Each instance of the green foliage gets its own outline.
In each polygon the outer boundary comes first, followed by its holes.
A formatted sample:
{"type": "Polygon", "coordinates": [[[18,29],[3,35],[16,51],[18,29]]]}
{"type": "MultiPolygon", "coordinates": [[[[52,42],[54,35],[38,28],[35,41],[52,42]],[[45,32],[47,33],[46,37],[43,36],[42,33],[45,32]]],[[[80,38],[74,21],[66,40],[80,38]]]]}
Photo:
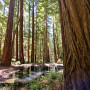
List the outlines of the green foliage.
{"type": "Polygon", "coordinates": [[[49,83],[55,82],[56,79],[59,83],[60,83],[62,79],[62,74],[57,72],[53,67],[50,71],[49,76],[49,83]]]}
{"type": "Polygon", "coordinates": [[[58,74],[57,79],[60,83],[62,79],[62,74],[58,74]]]}
{"type": "Polygon", "coordinates": [[[50,77],[50,79],[57,79],[59,77],[60,79],[61,75],[57,72],[57,70],[55,70],[55,68],[53,66],[52,69],[50,70],[49,77],[50,77]],[[59,76],[60,76],[60,77],[59,76]]]}
{"type": "Polygon", "coordinates": [[[57,79],[58,73],[56,72],[50,72],[50,79],[57,79]]]}

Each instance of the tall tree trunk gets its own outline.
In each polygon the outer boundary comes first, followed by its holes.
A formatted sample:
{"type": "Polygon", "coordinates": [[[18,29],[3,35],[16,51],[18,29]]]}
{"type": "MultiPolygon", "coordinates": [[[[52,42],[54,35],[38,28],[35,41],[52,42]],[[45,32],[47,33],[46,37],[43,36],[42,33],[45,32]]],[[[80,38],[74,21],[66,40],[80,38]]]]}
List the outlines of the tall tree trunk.
{"type": "MultiPolygon", "coordinates": [[[[1,41],[2,41],[2,34],[1,34],[1,30],[0,30],[0,55],[1,55],[1,41]]],[[[1,29],[1,28],[0,28],[1,29]]]]}
{"type": "Polygon", "coordinates": [[[30,60],[29,61],[30,57],[30,0],[29,3],[29,24],[28,37],[28,64],[30,60]]]}
{"type": "Polygon", "coordinates": [[[45,56],[46,58],[45,51],[46,51],[45,48],[45,38],[43,38],[43,63],[45,63],[45,56]]]}
{"type": "Polygon", "coordinates": [[[40,37],[40,61],[42,58],[42,53],[41,55],[42,51],[41,53],[42,49],[42,41],[40,37]]]}
{"type": "Polygon", "coordinates": [[[31,63],[34,63],[34,0],[33,1],[33,5],[32,18],[32,45],[31,58],[31,63]]]}
{"type": "MultiPolygon", "coordinates": [[[[16,61],[18,61],[18,26],[17,24],[16,31],[16,61]]],[[[19,0],[18,0],[17,5],[18,3],[17,8],[17,18],[19,21],[19,0]]]]}
{"type": "Polygon", "coordinates": [[[35,50],[35,64],[37,60],[37,29],[36,32],[36,39],[35,50]]]}
{"type": "Polygon", "coordinates": [[[0,29],[0,60],[1,62],[2,50],[2,35],[3,37],[2,26],[0,29]]]}
{"type": "MultiPolygon", "coordinates": [[[[15,53],[14,52],[14,44],[15,36],[17,33],[18,25],[20,21],[19,19],[17,22],[17,24],[15,30],[13,32],[12,42],[11,46],[12,50],[12,57],[13,57],[15,53]]],[[[16,44],[18,42],[17,40],[16,44]]],[[[16,49],[17,49],[17,48],[16,47],[16,49]]],[[[16,54],[17,54],[17,53],[16,52],[16,54]]]]}
{"type": "Polygon", "coordinates": [[[37,60],[37,28],[36,31],[36,39],[35,50],[35,64],[37,60]]]}
{"type": "Polygon", "coordinates": [[[1,65],[8,66],[12,65],[11,64],[12,54],[11,44],[12,38],[12,34],[13,22],[14,8],[15,0],[10,0],[9,11],[8,19],[6,32],[4,45],[3,54],[1,61],[1,65]]]}
{"type": "Polygon", "coordinates": [[[44,37],[42,38],[43,40],[42,39],[43,45],[43,64],[47,61],[45,60],[46,58],[46,36],[45,23],[45,12],[44,14],[44,37]]]}
{"type": "Polygon", "coordinates": [[[45,55],[46,62],[50,62],[49,53],[48,40],[48,36],[47,23],[47,13],[46,15],[46,53],[45,51],[46,57],[45,55]]]}
{"type": "MultiPolygon", "coordinates": [[[[56,40],[57,46],[56,44],[57,49],[57,53],[58,57],[57,57],[59,60],[60,56],[60,52],[59,43],[60,45],[59,38],[59,34],[57,28],[56,29],[56,37],[57,35],[56,40]]],[[[56,25],[56,27],[57,27],[57,26],[56,25]]]]}
{"type": "Polygon", "coordinates": [[[37,7],[36,10],[36,38],[35,49],[35,62],[36,64],[37,54],[37,7]]]}
{"type": "Polygon", "coordinates": [[[54,50],[54,58],[56,63],[57,61],[57,57],[56,50],[55,41],[55,37],[54,26],[54,20],[53,22],[53,38],[54,50]]]}
{"type": "Polygon", "coordinates": [[[90,90],[90,4],[89,0],[58,0],[59,2],[60,13],[61,21],[62,37],[63,41],[62,39],[64,58],[64,90],[90,90]]]}
{"type": "Polygon", "coordinates": [[[19,59],[21,63],[24,63],[24,59],[23,46],[23,0],[20,0],[20,24],[19,37],[19,59]]]}
{"type": "Polygon", "coordinates": [[[14,55],[14,42],[15,38],[16,30],[14,30],[12,36],[12,41],[11,45],[12,51],[12,58],[14,55]]]}

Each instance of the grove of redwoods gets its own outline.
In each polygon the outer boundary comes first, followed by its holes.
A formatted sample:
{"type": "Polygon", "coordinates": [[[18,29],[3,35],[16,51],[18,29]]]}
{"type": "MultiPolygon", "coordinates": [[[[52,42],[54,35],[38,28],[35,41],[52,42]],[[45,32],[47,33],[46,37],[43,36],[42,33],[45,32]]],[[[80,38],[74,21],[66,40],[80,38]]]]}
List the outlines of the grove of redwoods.
{"type": "Polygon", "coordinates": [[[59,12],[58,1],[52,0],[53,1],[43,0],[37,0],[33,1],[29,0],[24,0],[8,1],[6,0],[1,2],[2,7],[1,8],[1,20],[5,19],[5,22],[0,21],[1,28],[1,47],[0,52],[2,56],[2,57],[1,61],[3,65],[7,65],[7,66],[11,65],[11,60],[12,58],[16,58],[16,61],[20,60],[21,63],[23,63],[26,61],[28,61],[28,63],[45,62],[50,62],[51,59],[55,57],[55,61],[56,63],[58,59],[62,57],[62,49],[61,36],[60,21],[59,16],[59,12]],[[2,38],[4,35],[5,37],[5,41],[4,43],[4,38],[2,38]],[[4,46],[4,51],[3,48],[3,44],[4,46]],[[9,4],[10,2],[10,6],[9,4]],[[8,8],[9,6],[9,10],[8,8]],[[53,52],[54,50],[54,54],[53,52]],[[3,56],[2,54],[3,52],[3,56]],[[56,43],[58,44],[55,44],[56,43]]]}
{"type": "Polygon", "coordinates": [[[60,59],[61,60],[63,60],[64,69],[63,76],[63,90],[90,90],[90,1],[88,0],[0,0],[0,54],[1,58],[0,61],[2,66],[10,66],[13,58],[17,61],[21,61],[21,64],[28,63],[45,63],[56,62],[60,59]]]}

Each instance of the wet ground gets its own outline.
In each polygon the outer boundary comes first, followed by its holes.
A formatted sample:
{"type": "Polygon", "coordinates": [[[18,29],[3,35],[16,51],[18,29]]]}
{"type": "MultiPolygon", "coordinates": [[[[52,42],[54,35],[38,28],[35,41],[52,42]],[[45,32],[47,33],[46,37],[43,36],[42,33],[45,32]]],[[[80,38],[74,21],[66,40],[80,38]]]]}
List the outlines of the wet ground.
{"type": "MultiPolygon", "coordinates": [[[[1,90],[7,86],[5,85],[11,86],[9,85],[16,87],[17,86],[21,87],[20,88],[26,84],[30,83],[31,82],[32,83],[34,79],[36,79],[43,75],[48,74],[50,71],[52,69],[56,71],[60,71],[63,70],[63,65],[57,64],[23,64],[25,65],[16,66],[15,68],[15,66],[7,68],[5,67],[0,69],[0,74],[1,72],[0,77],[0,87],[2,87],[1,90]]],[[[9,90],[8,88],[7,90],[9,90]]]]}

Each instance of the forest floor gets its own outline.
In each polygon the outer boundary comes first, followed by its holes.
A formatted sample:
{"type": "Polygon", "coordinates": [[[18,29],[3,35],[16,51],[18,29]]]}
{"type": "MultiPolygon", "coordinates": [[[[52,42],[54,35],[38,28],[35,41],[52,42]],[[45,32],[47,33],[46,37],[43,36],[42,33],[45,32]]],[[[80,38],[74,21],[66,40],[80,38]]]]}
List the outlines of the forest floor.
{"type": "MultiPolygon", "coordinates": [[[[19,87],[19,89],[17,90],[63,90],[61,89],[62,87],[62,78],[63,70],[60,70],[60,72],[49,72],[51,73],[44,75],[46,76],[41,76],[41,77],[35,80],[33,80],[33,83],[28,83],[30,84],[23,87],[19,87]],[[28,88],[30,89],[27,89],[28,88]]],[[[15,73],[16,71],[17,73],[20,68],[27,68],[33,66],[41,66],[44,64],[24,64],[20,65],[13,65],[9,67],[4,67],[0,66],[0,83],[7,83],[7,81],[10,75],[15,73]]],[[[58,66],[63,67],[63,64],[51,63],[45,63],[44,66],[47,66],[51,67],[56,66],[57,67],[58,66]]],[[[12,90],[9,88],[14,88],[13,84],[11,87],[6,87],[7,85],[6,86],[0,89],[1,90],[12,90]]]]}
{"type": "Polygon", "coordinates": [[[51,63],[46,63],[44,64],[26,64],[16,65],[12,64],[10,67],[6,67],[0,66],[0,84],[1,82],[5,83],[6,79],[8,79],[10,75],[15,73],[18,72],[19,69],[22,68],[27,68],[33,66],[46,66],[51,67],[55,66],[55,67],[59,66],[63,67],[63,64],[51,63]]]}
{"type": "MultiPolygon", "coordinates": [[[[50,73],[43,78],[45,79],[41,79],[40,82],[40,86],[42,86],[42,88],[46,88],[44,87],[48,88],[44,90],[62,90],[62,82],[63,84],[62,78],[63,72],[61,70],[60,72],[56,72],[50,73]]],[[[42,90],[41,88],[40,90],[42,90]]]]}
{"type": "Polygon", "coordinates": [[[0,90],[62,90],[62,83],[63,85],[62,78],[62,72],[55,72],[52,74],[50,73],[44,76],[41,76],[40,78],[33,80],[33,83],[30,83],[26,84],[22,87],[13,86],[13,85],[8,86],[8,85],[7,83],[4,87],[0,88],[0,90]]]}

